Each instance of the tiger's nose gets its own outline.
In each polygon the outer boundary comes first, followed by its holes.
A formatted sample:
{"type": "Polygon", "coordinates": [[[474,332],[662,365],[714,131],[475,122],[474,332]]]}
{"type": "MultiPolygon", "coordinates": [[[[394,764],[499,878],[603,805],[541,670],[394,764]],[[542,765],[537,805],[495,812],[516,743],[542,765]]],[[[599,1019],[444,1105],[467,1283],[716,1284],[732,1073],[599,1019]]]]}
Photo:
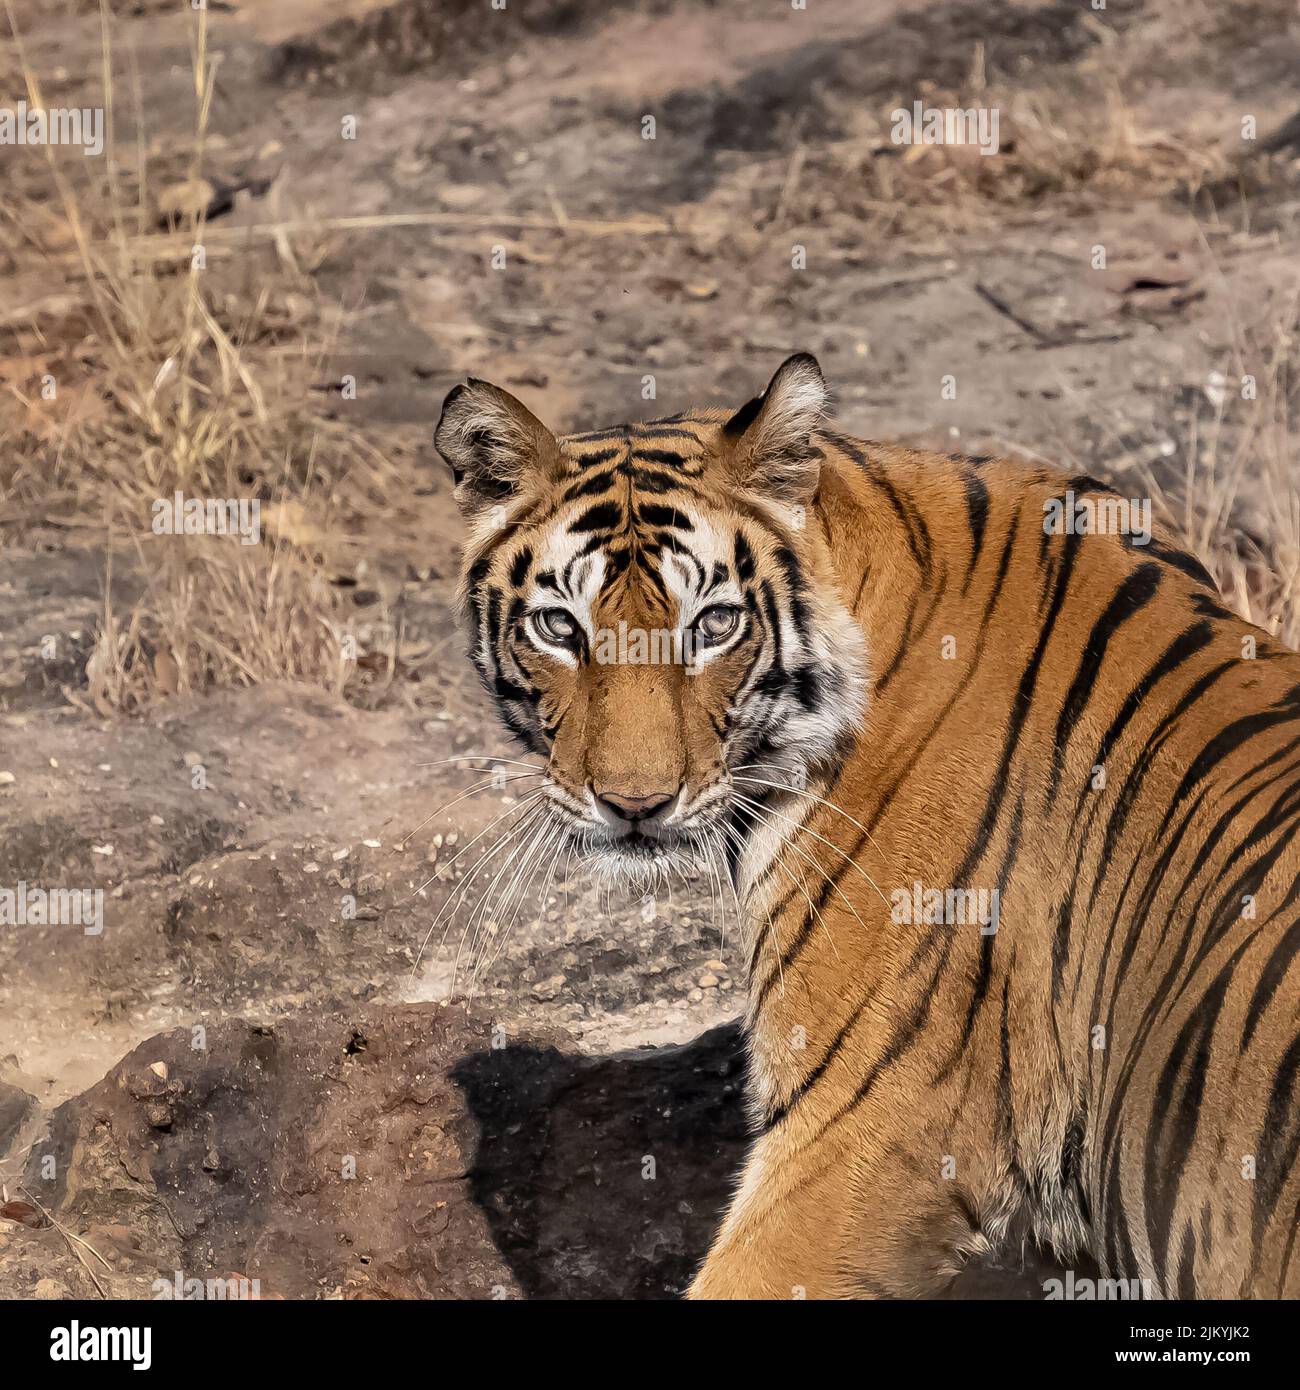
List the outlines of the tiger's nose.
{"type": "Polygon", "coordinates": [[[593,788],[593,793],[599,803],[620,819],[631,822],[646,820],[660,812],[676,799],[677,792],[654,792],[649,794],[630,796],[593,788]]]}

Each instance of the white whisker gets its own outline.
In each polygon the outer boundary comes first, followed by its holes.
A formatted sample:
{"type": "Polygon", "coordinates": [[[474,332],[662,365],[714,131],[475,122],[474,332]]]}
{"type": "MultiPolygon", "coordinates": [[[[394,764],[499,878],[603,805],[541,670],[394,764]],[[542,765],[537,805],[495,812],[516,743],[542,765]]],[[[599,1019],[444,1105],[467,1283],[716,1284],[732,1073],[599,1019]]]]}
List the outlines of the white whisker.
{"type": "MultiPolygon", "coordinates": [[[[798,787],[782,784],[759,778],[735,777],[733,774],[733,780],[756,784],[784,791],[813,800],[837,813],[862,832],[877,851],[883,853],[869,830],[837,804],[804,787],[798,787]]],[[[760,766],[756,764],[748,766],[760,766]]]]}
{"type": "Polygon", "coordinates": [[[477,760],[518,766],[545,773],[545,768],[539,764],[486,753],[467,753],[431,762],[414,764],[415,767],[424,768],[444,766],[465,761],[477,760]]]}
{"type": "Polygon", "coordinates": [[[543,797],[543,793],[539,791],[531,794],[518,804],[507,808],[496,816],[449,860],[444,864],[439,864],[432,875],[421,884],[405,899],[397,905],[401,906],[420,894],[436,880],[448,873],[460,858],[466,853],[496,825],[508,817],[526,809],[536,808],[543,797]]]}
{"type": "MultiPolygon", "coordinates": [[[[460,794],[456,797],[440,806],[430,813],[415,827],[400,837],[397,843],[399,848],[404,850],[411,838],[438,815],[465,800],[485,790],[502,787],[509,783],[543,775],[541,772],[529,774],[516,774],[504,779],[494,776],[460,794]]],[[[490,769],[475,769],[481,771],[490,771],[490,769]]]]}
{"type": "MultiPolygon", "coordinates": [[[[473,908],[462,932],[453,967],[453,994],[460,977],[461,963],[470,932],[484,907],[490,904],[493,891],[504,875],[532,842],[528,840],[527,834],[536,831],[544,821],[545,809],[539,807],[529,825],[529,829],[512,851],[500,865],[473,908]]],[[[475,927],[475,939],[478,932],[475,927]]]]}
{"type": "MultiPolygon", "coordinates": [[[[458,898],[462,899],[486,862],[530,824],[534,818],[542,813],[542,808],[535,805],[528,808],[525,816],[505,831],[480,858],[462,881],[452,892],[426,933],[412,968],[412,975],[417,970],[429,941],[439,925],[445,918],[448,930],[455,912],[458,898]]],[[[445,929],[440,949],[447,938],[445,929]]]]}
{"type": "Polygon", "coordinates": [[[739,803],[780,819],[797,827],[798,831],[808,835],[825,845],[842,858],[880,897],[887,906],[891,906],[890,901],[876,883],[861,867],[855,860],[832,842],[811,829],[808,825],[762,804],[753,799],[737,793],[735,799],[739,803]]]}

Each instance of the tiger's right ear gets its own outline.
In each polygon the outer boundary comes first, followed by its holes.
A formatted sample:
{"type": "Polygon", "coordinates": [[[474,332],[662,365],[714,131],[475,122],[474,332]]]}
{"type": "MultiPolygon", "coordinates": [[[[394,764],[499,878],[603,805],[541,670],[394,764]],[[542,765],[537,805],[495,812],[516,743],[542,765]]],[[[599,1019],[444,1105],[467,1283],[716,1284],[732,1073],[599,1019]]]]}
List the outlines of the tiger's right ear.
{"type": "Polygon", "coordinates": [[[827,388],[817,360],[809,353],[796,353],[781,364],[762,395],[745,404],[723,427],[722,435],[736,481],[745,489],[780,502],[806,505],[816,491],[821,457],[812,439],[827,408],[827,388]]]}
{"type": "Polygon", "coordinates": [[[558,475],[561,463],[558,444],[553,434],[514,396],[491,383],[471,378],[448,393],[434,437],[434,444],[452,471],[457,501],[470,516],[487,507],[502,504],[525,493],[532,486],[558,475]]]}

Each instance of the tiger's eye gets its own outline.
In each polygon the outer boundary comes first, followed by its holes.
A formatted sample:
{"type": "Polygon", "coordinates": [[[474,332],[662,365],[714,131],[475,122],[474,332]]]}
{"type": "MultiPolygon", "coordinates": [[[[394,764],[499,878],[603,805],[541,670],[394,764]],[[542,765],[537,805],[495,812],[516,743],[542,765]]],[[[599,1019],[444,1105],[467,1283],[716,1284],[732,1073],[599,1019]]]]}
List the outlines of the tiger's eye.
{"type": "Polygon", "coordinates": [[[703,639],[712,642],[719,642],[732,635],[740,622],[741,610],[734,606],[718,604],[707,609],[697,618],[696,627],[703,639]]]}
{"type": "Polygon", "coordinates": [[[558,643],[565,644],[571,642],[577,635],[578,625],[575,619],[565,610],[557,608],[541,610],[534,615],[534,622],[542,636],[558,643]]]}

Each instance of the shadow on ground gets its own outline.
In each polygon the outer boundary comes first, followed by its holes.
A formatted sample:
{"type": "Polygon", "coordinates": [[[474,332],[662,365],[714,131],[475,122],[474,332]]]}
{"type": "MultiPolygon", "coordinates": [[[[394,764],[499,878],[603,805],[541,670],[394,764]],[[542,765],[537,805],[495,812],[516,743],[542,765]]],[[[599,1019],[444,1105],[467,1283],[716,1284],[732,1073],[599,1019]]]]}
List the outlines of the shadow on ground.
{"type": "MultiPolygon", "coordinates": [[[[452,1071],[480,1128],[478,1155],[469,1181],[472,1198],[486,1214],[494,1241],[529,1298],[659,1298],[679,1296],[706,1254],[742,1163],[748,1140],[743,1093],[743,1042],[738,1023],[711,1029],[687,1045],[632,1051],[594,1060],[526,1046],[470,1055],[452,1071]]],[[[951,1298],[1041,1298],[1043,1281],[1063,1271],[1029,1249],[1024,1255],[971,1263],[948,1293],[951,1298]]]]}
{"type": "Polygon", "coordinates": [[[470,1183],[471,1196],[487,1215],[493,1238],[528,1298],[665,1298],[681,1293],[706,1253],[744,1156],[747,1134],[742,1096],[744,1063],[738,1026],[725,1024],[682,1046],[637,1050],[594,1060],[526,1046],[470,1055],[452,1071],[480,1128],[478,1155],[470,1183]]]}

